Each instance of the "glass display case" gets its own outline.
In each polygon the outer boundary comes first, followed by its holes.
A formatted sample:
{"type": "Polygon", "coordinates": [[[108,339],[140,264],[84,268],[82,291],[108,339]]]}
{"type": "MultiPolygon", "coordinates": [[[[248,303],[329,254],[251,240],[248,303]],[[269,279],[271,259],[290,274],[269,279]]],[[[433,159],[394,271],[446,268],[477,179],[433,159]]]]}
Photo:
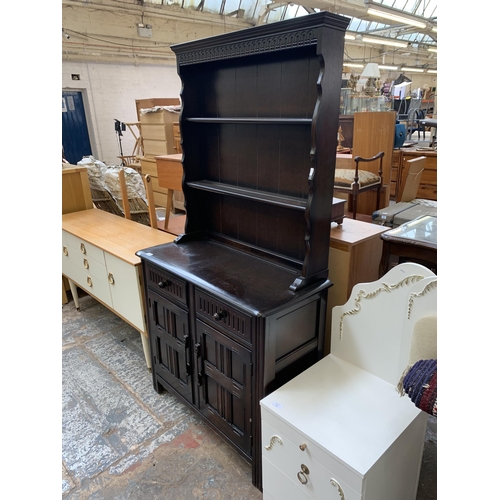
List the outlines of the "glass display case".
{"type": "Polygon", "coordinates": [[[351,88],[342,88],[341,92],[340,113],[348,115],[358,112],[377,112],[390,111],[392,108],[392,102],[382,95],[372,96],[365,95],[367,94],[353,92],[351,88]]]}

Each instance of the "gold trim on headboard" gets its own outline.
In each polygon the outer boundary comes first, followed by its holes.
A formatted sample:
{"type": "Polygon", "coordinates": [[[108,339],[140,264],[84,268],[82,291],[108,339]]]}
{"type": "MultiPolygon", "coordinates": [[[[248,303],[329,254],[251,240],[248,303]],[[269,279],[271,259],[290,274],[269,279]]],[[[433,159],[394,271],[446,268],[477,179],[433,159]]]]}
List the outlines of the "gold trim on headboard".
{"type": "Polygon", "coordinates": [[[423,296],[432,289],[436,288],[437,286],[437,279],[435,280],[430,282],[426,285],[422,291],[417,293],[415,292],[411,293],[410,296],[408,304],[408,319],[410,319],[412,309],[414,300],[414,298],[423,296]]]}
{"type": "Polygon", "coordinates": [[[405,285],[411,285],[425,278],[424,276],[418,275],[410,275],[405,278],[397,284],[389,285],[385,283],[381,283],[381,287],[376,290],[369,293],[365,292],[364,290],[360,290],[355,300],[355,304],[354,308],[350,310],[343,313],[340,319],[340,340],[342,340],[343,326],[344,317],[349,315],[353,315],[358,313],[361,309],[361,300],[364,298],[368,299],[376,297],[381,291],[390,292],[401,287],[405,285]]]}

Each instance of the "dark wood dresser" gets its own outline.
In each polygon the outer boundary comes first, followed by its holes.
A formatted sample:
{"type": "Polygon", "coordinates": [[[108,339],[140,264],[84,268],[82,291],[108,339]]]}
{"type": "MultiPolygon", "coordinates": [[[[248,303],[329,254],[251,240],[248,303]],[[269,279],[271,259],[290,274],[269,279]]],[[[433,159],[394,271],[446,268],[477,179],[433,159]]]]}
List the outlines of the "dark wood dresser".
{"type": "Polygon", "coordinates": [[[139,250],[144,272],[154,388],[160,393],[164,388],[180,397],[252,465],[254,485],[262,490],[260,400],[323,357],[328,277],[329,243],[344,38],[349,19],[323,12],[173,46],[182,83],[182,109],[179,121],[182,141],[186,218],[185,231],[173,243],[139,250]]]}

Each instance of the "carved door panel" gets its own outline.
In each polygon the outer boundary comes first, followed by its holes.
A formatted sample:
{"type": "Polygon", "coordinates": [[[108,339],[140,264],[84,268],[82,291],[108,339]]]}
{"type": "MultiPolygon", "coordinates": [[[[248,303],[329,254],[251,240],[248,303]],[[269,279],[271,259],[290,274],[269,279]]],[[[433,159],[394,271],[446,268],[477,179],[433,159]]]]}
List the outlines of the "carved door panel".
{"type": "Polygon", "coordinates": [[[184,310],[171,302],[150,291],[148,301],[149,331],[155,376],[160,378],[167,383],[178,393],[192,405],[193,401],[191,378],[191,365],[190,361],[191,351],[189,331],[188,313],[184,310]]]}
{"type": "Polygon", "coordinates": [[[221,333],[197,319],[196,328],[196,342],[194,349],[196,370],[198,403],[201,413],[224,433],[229,439],[251,457],[251,424],[252,420],[251,401],[251,381],[252,373],[251,352],[221,333]]]}

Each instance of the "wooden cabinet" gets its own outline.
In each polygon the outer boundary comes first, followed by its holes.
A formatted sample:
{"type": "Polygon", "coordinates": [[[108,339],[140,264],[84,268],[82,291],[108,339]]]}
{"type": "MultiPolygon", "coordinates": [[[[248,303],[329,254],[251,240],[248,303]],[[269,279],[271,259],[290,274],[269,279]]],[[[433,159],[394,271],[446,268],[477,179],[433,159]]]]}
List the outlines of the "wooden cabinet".
{"type": "Polygon", "coordinates": [[[183,189],[187,214],[185,231],[173,244],[138,251],[143,262],[149,313],[149,329],[153,359],[153,382],[157,391],[165,387],[191,406],[252,465],[254,484],[261,489],[260,399],[323,356],[327,291],[331,284],[328,278],[328,257],[333,185],[338,122],[344,35],[349,19],[323,12],[173,46],[182,83],[182,109],[180,125],[183,144],[183,189]]]}
{"type": "Polygon", "coordinates": [[[170,242],[175,238],[171,235],[98,209],[91,209],[62,215],[62,274],[68,278],[75,304],[79,310],[77,286],[84,290],[113,311],[141,333],[147,365],[151,369],[150,351],[147,335],[140,260],[134,253],[146,243],[157,244],[170,242]]]}
{"type": "Polygon", "coordinates": [[[382,234],[391,228],[356,220],[345,218],[342,225],[332,227],[330,235],[330,248],[329,279],[335,285],[328,291],[327,315],[325,337],[325,356],[329,353],[331,330],[331,315],[332,307],[346,303],[354,286],[359,283],[375,281],[379,278],[379,268],[382,256],[383,248],[382,234]]]}
{"type": "Polygon", "coordinates": [[[144,155],[147,157],[153,157],[159,155],[176,154],[173,124],[178,123],[179,117],[179,113],[169,111],[165,109],[158,109],[158,110],[141,114],[140,124],[144,155]]]}
{"type": "Polygon", "coordinates": [[[408,173],[407,161],[423,156],[426,158],[424,170],[417,193],[416,198],[427,199],[437,201],[437,151],[425,151],[414,149],[408,149],[394,150],[393,155],[393,172],[397,168],[394,186],[391,177],[391,196],[394,190],[394,196],[396,201],[400,201],[404,184],[408,173]]]}

